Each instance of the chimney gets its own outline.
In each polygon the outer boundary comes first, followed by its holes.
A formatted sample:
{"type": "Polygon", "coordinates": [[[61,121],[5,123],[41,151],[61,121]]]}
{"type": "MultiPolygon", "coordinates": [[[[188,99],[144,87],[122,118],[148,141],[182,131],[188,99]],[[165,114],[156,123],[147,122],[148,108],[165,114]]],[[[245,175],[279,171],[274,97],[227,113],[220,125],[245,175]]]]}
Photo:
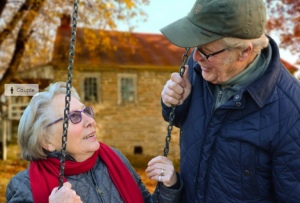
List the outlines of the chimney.
{"type": "Polygon", "coordinates": [[[60,29],[68,29],[69,31],[71,23],[71,18],[70,14],[63,14],[61,18],[61,22],[60,29]]]}

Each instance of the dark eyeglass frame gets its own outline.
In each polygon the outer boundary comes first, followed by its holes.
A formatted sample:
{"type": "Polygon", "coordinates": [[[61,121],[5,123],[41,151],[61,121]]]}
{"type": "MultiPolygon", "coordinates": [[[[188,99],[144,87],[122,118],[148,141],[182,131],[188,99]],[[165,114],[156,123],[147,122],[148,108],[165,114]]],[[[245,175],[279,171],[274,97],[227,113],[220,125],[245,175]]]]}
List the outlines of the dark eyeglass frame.
{"type": "Polygon", "coordinates": [[[225,48],[221,50],[208,55],[206,54],[197,47],[196,46],[196,50],[203,56],[204,56],[204,57],[208,62],[209,60],[208,61],[209,57],[216,55],[225,51],[229,49],[230,48],[225,48]]]}
{"type": "MultiPolygon", "coordinates": [[[[74,124],[80,123],[82,120],[82,114],[81,114],[82,112],[86,114],[88,116],[92,118],[94,117],[94,112],[92,107],[87,107],[85,108],[81,111],[76,110],[69,113],[68,117],[70,121],[74,124]],[[77,122],[73,122],[70,116],[73,115],[71,114],[75,112],[80,112],[80,120],[77,122]],[[91,110],[92,116],[84,112],[87,108],[88,109],[89,108],[91,110]]],[[[62,120],[63,120],[64,117],[62,117],[58,119],[51,123],[46,126],[46,128],[62,120]]]]}

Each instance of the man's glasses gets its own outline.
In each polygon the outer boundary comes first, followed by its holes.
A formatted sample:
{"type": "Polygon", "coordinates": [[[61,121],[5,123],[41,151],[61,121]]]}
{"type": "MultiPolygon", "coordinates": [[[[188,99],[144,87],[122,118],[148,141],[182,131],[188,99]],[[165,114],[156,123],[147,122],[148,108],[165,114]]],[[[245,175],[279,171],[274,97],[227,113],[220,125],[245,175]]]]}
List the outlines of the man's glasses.
{"type": "Polygon", "coordinates": [[[222,52],[224,52],[224,51],[229,49],[230,48],[226,48],[221,50],[208,55],[203,52],[200,48],[196,47],[196,49],[200,55],[204,58],[205,58],[206,61],[209,61],[208,58],[209,60],[209,57],[213,56],[222,52]]]}
{"type": "MultiPolygon", "coordinates": [[[[82,119],[82,115],[81,114],[82,112],[86,114],[88,116],[92,118],[94,117],[94,113],[92,107],[87,107],[85,108],[81,111],[76,111],[78,110],[70,112],[68,116],[69,120],[74,124],[80,123],[82,119]]],[[[63,118],[63,117],[60,118],[51,123],[46,126],[46,128],[64,119],[63,118]]]]}

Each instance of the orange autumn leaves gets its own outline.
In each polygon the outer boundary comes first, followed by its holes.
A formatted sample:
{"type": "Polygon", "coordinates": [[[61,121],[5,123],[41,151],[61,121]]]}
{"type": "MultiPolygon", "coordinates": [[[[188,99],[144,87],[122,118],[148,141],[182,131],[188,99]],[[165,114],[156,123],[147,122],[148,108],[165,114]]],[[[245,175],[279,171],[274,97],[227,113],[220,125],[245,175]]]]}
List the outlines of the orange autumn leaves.
{"type": "MultiPolygon", "coordinates": [[[[279,31],[280,35],[280,42],[281,40],[280,47],[285,48],[289,50],[293,53],[298,54],[300,53],[300,1],[290,0],[266,0],[268,8],[268,12],[269,18],[267,25],[267,29],[270,31],[279,31]]],[[[297,63],[300,64],[300,57],[297,63]]]]}

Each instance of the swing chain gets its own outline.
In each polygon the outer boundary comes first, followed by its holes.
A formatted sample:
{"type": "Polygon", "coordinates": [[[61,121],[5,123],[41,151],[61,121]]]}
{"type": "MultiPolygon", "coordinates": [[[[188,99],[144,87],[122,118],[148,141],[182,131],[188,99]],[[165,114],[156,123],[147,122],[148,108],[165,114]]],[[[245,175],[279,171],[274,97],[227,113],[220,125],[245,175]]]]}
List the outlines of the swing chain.
{"type": "MultiPolygon", "coordinates": [[[[173,123],[175,116],[176,105],[172,105],[172,109],[170,114],[169,117],[169,124],[167,129],[168,131],[166,138],[166,144],[164,148],[164,156],[167,157],[169,150],[169,144],[171,140],[171,134],[173,127],[173,123]]],[[[191,48],[185,48],[186,52],[185,53],[182,57],[182,64],[179,70],[180,75],[182,78],[185,71],[185,65],[188,59],[188,53],[190,49],[191,48]]],[[[160,188],[162,183],[160,181],[158,184],[157,195],[157,199],[156,203],[159,203],[159,196],[160,188]]]]}
{"type": "Polygon", "coordinates": [[[69,56],[68,71],[68,77],[66,85],[66,91],[64,115],[63,130],[62,140],[61,157],[60,163],[59,184],[59,189],[63,186],[64,176],[65,163],[66,151],[67,140],[68,124],[68,120],[69,110],[71,98],[72,78],[74,61],[75,57],[75,50],[76,38],[77,24],[78,12],[79,0],[74,0],[74,5],[72,15],[72,24],[71,31],[70,50],[69,56]]]}
{"type": "MultiPolygon", "coordinates": [[[[172,110],[169,116],[169,124],[167,129],[168,131],[168,133],[166,137],[166,144],[164,148],[164,155],[166,158],[169,151],[169,144],[171,140],[171,134],[173,127],[173,123],[175,116],[175,112],[176,106],[174,105],[172,105],[172,110]]],[[[179,71],[181,77],[182,77],[185,71],[185,65],[188,59],[188,53],[190,49],[191,48],[186,48],[186,52],[185,53],[182,57],[182,64],[179,71]]]]}

